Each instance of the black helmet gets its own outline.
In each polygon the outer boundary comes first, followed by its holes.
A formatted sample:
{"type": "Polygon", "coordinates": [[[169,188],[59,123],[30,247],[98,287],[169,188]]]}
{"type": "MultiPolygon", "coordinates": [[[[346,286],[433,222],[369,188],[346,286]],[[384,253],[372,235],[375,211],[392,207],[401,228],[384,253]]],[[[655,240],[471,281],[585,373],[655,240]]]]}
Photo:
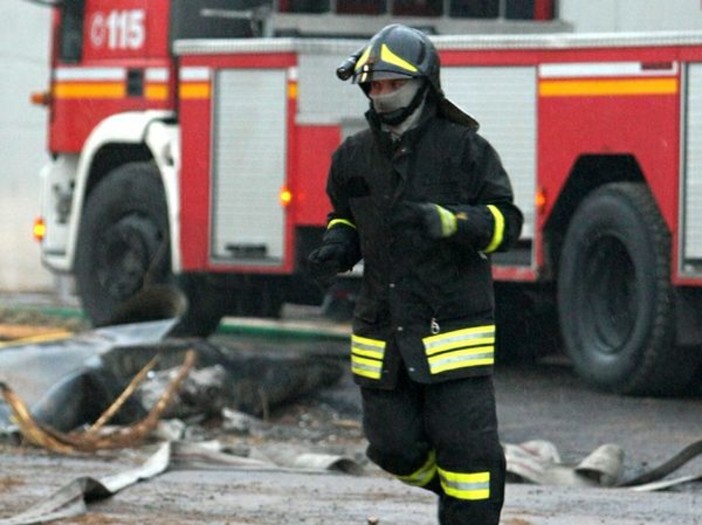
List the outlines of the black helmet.
{"type": "Polygon", "coordinates": [[[441,92],[439,76],[440,63],[438,55],[433,44],[423,32],[412,28],[397,24],[393,24],[385,27],[372,38],[369,43],[363,50],[354,67],[353,81],[360,84],[374,80],[378,80],[390,78],[425,78],[436,92],[441,92]]]}
{"type": "Polygon", "coordinates": [[[385,27],[372,37],[368,44],[352,55],[337,68],[337,76],[344,81],[353,76],[353,82],[360,84],[365,93],[367,89],[366,83],[376,80],[395,78],[421,78],[426,79],[438,102],[439,111],[448,119],[467,125],[475,129],[479,126],[476,120],[471,117],[446,98],[440,84],[440,60],[435,47],[426,34],[419,30],[398,24],[393,24],[385,27]]]}

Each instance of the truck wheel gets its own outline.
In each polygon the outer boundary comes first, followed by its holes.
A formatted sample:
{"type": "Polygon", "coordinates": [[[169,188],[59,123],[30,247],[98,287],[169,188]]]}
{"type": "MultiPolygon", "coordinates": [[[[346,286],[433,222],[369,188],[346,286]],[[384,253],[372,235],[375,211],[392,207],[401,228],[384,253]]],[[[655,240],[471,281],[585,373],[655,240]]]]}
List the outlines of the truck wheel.
{"type": "Polygon", "coordinates": [[[647,186],[635,183],[610,183],[596,190],[581,203],[572,219],[563,247],[558,278],[558,303],[559,319],[566,350],[577,372],[585,381],[598,388],[626,395],[669,394],[682,390],[688,385],[697,368],[698,354],[674,347],[675,335],[674,290],[670,282],[670,235],[647,186]]]}
{"type": "Polygon", "coordinates": [[[283,277],[249,275],[244,278],[229,282],[227,288],[229,292],[229,298],[227,313],[236,316],[271,318],[280,318],[288,284],[287,278],[283,277]]]}
{"type": "Polygon", "coordinates": [[[84,311],[95,326],[152,320],[181,315],[181,320],[174,330],[179,335],[207,335],[215,329],[221,316],[220,312],[207,303],[208,295],[186,278],[176,281],[170,269],[170,247],[167,207],[164,190],[156,166],[148,161],[123,165],[110,172],[91,192],[88,196],[80,226],[75,261],[75,273],[78,292],[84,311]],[[187,296],[187,302],[181,300],[180,307],[177,298],[187,296]]]}
{"type": "Polygon", "coordinates": [[[499,364],[514,365],[527,365],[546,355],[556,352],[560,348],[561,343],[555,321],[556,315],[555,298],[553,293],[526,290],[523,285],[503,282],[495,282],[496,347],[496,358],[499,364]]]}
{"type": "Polygon", "coordinates": [[[206,337],[216,331],[225,311],[225,306],[228,302],[228,295],[225,290],[221,290],[210,283],[207,275],[185,274],[177,278],[178,287],[183,293],[187,299],[187,310],[181,317],[179,323],[171,330],[170,335],[179,337],[198,336],[206,337]]]}

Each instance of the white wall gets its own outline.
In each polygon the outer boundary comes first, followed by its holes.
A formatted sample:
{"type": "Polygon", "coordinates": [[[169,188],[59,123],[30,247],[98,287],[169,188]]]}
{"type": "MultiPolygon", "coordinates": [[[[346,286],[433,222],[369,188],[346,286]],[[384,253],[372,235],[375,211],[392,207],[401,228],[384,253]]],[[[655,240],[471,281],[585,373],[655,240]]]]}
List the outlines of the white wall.
{"type": "Polygon", "coordinates": [[[561,20],[572,23],[576,32],[605,32],[689,30],[702,30],[702,2],[698,0],[558,0],[561,20]]]}
{"type": "Polygon", "coordinates": [[[19,0],[0,0],[3,4],[0,8],[0,291],[21,291],[48,290],[52,288],[53,278],[40,264],[38,246],[32,237],[32,223],[38,212],[38,196],[39,172],[47,157],[45,152],[46,118],[47,114],[44,108],[30,105],[29,99],[31,92],[46,89],[48,85],[48,61],[50,9],[19,0]]]}

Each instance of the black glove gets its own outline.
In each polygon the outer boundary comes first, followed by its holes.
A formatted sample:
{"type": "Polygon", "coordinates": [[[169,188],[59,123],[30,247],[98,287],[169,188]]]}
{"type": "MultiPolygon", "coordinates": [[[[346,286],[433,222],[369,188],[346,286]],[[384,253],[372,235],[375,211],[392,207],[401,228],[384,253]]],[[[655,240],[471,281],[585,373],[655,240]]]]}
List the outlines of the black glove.
{"type": "Polygon", "coordinates": [[[397,205],[393,211],[392,220],[393,227],[400,227],[408,225],[414,225],[420,227],[430,238],[435,239],[447,238],[455,234],[457,230],[457,224],[456,217],[451,211],[437,204],[425,202],[424,203],[404,201],[397,205]]]}
{"type": "Polygon", "coordinates": [[[324,288],[329,287],[338,273],[350,270],[361,258],[358,236],[356,229],[342,225],[333,227],[326,231],[324,235],[322,245],[311,252],[308,257],[308,265],[310,273],[315,280],[324,288]]]}
{"type": "Polygon", "coordinates": [[[322,287],[327,288],[332,284],[335,276],[344,269],[343,264],[346,258],[346,249],[344,244],[340,243],[332,243],[328,244],[324,244],[310,253],[308,257],[308,264],[311,275],[322,287]]]}

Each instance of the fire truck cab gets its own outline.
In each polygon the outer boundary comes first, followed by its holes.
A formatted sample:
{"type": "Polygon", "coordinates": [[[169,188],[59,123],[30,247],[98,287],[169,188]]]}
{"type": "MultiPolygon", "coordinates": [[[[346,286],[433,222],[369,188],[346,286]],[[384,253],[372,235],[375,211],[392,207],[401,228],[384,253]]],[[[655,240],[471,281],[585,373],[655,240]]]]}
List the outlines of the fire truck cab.
{"type": "MultiPolygon", "coordinates": [[[[192,1],[147,0],[66,0],[55,9],[48,147],[53,157],[42,173],[42,260],[51,270],[74,275],[84,309],[95,325],[167,315],[165,298],[188,302],[180,333],[209,333],[225,314],[276,315],[283,301],[318,303],[323,295],[306,274],[306,255],[321,239],[329,206],[324,191],[331,153],[346,136],[363,128],[367,102],[357,88],[335,77],[336,67],[364,43],[358,39],[286,36],[271,31],[270,24],[285,13],[260,7],[261,2],[192,1]]],[[[595,387],[630,395],[678,391],[695,379],[702,356],[702,89],[702,34],[678,33],[607,35],[531,34],[509,35],[440,34],[433,37],[442,59],[442,84],[451,99],[469,110],[481,122],[481,133],[494,144],[512,178],[516,199],[526,218],[522,239],[512,252],[494,256],[500,350],[532,356],[563,345],[579,375],[595,387]]],[[[444,13],[421,21],[455,30],[444,13]]]]}

